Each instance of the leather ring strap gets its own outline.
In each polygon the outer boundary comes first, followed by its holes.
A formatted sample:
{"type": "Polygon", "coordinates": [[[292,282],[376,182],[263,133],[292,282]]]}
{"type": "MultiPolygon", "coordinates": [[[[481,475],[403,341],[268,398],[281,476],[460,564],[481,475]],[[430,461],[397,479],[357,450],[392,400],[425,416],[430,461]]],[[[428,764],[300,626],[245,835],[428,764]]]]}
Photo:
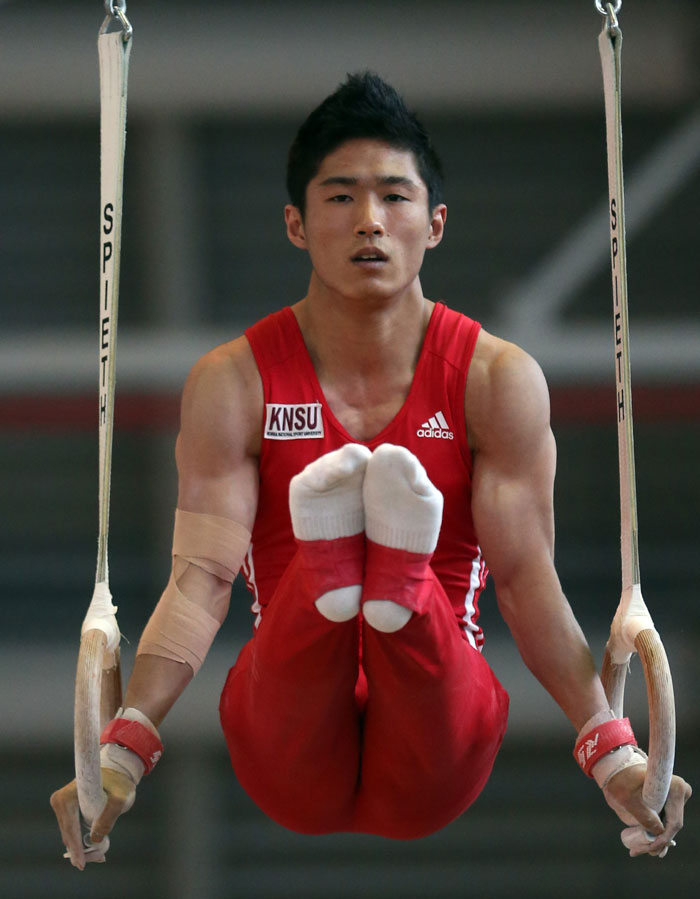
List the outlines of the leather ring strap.
{"type": "Polygon", "coordinates": [[[623,718],[605,722],[595,727],[581,738],[577,743],[574,750],[574,757],[586,775],[592,777],[592,768],[604,755],[623,745],[638,745],[628,718],[623,718]]]}
{"type": "Polygon", "coordinates": [[[159,738],[140,722],[121,718],[115,718],[107,724],[100,738],[100,744],[115,743],[132,751],[141,759],[145,766],[145,774],[150,773],[163,753],[163,745],[159,738]]]}

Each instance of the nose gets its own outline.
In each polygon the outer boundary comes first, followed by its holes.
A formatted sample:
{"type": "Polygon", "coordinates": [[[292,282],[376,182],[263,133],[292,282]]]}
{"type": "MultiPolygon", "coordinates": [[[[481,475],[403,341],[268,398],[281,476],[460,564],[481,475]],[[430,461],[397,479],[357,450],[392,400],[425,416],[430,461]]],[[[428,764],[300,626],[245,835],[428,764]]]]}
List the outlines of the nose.
{"type": "Polygon", "coordinates": [[[355,235],[365,237],[370,236],[383,236],[385,233],[385,228],[381,218],[380,210],[372,198],[368,198],[364,203],[358,205],[358,214],[355,226],[355,235]]]}

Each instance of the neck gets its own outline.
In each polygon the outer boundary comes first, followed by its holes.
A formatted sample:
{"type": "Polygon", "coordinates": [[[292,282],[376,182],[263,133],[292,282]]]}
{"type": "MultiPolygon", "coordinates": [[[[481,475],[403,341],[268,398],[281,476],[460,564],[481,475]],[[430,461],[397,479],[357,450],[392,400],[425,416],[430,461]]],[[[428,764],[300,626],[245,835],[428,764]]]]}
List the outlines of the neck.
{"type": "Polygon", "coordinates": [[[328,296],[315,284],[313,275],[307,296],[293,307],[294,312],[320,379],[353,373],[366,376],[380,376],[390,370],[414,369],[434,304],[423,296],[419,281],[413,288],[395,297],[358,297],[328,296]]]}

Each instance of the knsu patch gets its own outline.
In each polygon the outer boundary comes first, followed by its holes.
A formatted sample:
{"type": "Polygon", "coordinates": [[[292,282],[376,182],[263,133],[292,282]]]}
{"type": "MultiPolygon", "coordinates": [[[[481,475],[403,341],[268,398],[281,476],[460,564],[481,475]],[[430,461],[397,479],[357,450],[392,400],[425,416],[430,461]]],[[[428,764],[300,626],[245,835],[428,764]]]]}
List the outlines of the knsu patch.
{"type": "Polygon", "coordinates": [[[268,439],[279,440],[286,440],[320,438],[324,437],[324,429],[321,403],[301,404],[283,404],[267,403],[266,408],[266,417],[264,437],[268,439]]]}

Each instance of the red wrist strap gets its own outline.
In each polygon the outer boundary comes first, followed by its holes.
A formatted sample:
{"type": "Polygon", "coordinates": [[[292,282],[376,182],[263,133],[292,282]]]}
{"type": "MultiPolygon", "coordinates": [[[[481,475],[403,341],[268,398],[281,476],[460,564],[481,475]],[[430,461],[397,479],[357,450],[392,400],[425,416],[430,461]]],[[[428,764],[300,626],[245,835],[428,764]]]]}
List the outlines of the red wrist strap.
{"type": "Polygon", "coordinates": [[[592,768],[599,759],[614,749],[624,745],[638,745],[628,718],[606,721],[594,728],[577,742],[574,751],[574,756],[582,769],[587,776],[592,777],[592,768]]]}
{"type": "Polygon", "coordinates": [[[163,753],[163,745],[159,738],[140,722],[121,718],[115,718],[107,724],[100,738],[100,744],[115,743],[132,751],[141,759],[145,766],[145,774],[150,773],[163,753]]]}

